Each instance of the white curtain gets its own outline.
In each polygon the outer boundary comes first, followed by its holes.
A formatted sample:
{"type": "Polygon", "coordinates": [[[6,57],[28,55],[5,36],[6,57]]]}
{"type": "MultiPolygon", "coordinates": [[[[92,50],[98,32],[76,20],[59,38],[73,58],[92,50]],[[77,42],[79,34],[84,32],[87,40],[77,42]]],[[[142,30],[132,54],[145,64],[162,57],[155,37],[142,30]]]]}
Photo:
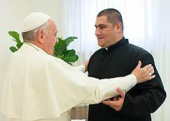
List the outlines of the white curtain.
{"type": "Polygon", "coordinates": [[[74,41],[70,47],[76,49],[80,57],[79,61],[80,63],[89,58],[94,51],[98,49],[97,42],[95,35],[95,21],[97,13],[103,9],[108,8],[115,8],[119,10],[122,14],[124,22],[124,33],[125,37],[129,39],[130,43],[132,43],[144,48],[150,52],[154,57],[156,65],[160,74],[162,78],[163,83],[167,92],[167,98],[165,102],[152,116],[154,121],[170,121],[170,115],[167,114],[170,112],[170,100],[169,96],[170,88],[170,83],[167,81],[170,77],[170,64],[167,62],[170,62],[170,42],[169,38],[170,32],[170,14],[169,16],[170,8],[170,0],[62,0],[62,33],[64,37],[71,36],[77,36],[78,40],[74,41]]]}

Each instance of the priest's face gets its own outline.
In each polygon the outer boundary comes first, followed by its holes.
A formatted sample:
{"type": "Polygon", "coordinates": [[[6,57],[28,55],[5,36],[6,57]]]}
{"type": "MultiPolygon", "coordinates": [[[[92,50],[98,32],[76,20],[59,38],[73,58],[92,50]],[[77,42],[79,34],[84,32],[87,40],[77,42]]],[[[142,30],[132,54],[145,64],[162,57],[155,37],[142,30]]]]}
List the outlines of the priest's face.
{"type": "Polygon", "coordinates": [[[99,16],[101,17],[97,17],[95,26],[96,28],[95,34],[98,40],[98,45],[101,47],[105,48],[109,47],[109,46],[114,44],[115,42],[116,44],[117,33],[116,28],[117,30],[116,25],[115,27],[112,23],[108,22],[107,17],[105,16],[99,16]]]}
{"type": "Polygon", "coordinates": [[[57,28],[55,24],[52,20],[49,20],[47,24],[47,27],[45,32],[44,45],[44,49],[48,54],[53,55],[53,53],[54,47],[56,42],[58,42],[57,33],[58,33],[57,28]]]}

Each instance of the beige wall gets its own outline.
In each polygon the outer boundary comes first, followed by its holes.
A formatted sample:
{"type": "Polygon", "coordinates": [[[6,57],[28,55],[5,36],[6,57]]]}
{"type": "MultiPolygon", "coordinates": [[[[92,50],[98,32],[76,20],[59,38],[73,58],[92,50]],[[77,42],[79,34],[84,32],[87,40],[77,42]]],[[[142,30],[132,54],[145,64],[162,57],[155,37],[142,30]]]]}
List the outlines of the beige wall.
{"type": "MultiPolygon", "coordinates": [[[[12,38],[8,35],[8,31],[10,30],[14,30],[20,32],[20,29],[22,21],[27,14],[31,12],[35,12],[37,11],[44,12],[48,14],[56,21],[59,31],[60,32],[61,30],[61,0],[0,0],[0,92],[1,94],[1,90],[2,82],[8,62],[11,53],[9,49],[10,46],[16,44],[10,39],[12,38]]],[[[1,115],[0,116],[0,121],[4,121],[1,115]]],[[[61,33],[58,34],[62,35],[61,34],[61,33]]]]}

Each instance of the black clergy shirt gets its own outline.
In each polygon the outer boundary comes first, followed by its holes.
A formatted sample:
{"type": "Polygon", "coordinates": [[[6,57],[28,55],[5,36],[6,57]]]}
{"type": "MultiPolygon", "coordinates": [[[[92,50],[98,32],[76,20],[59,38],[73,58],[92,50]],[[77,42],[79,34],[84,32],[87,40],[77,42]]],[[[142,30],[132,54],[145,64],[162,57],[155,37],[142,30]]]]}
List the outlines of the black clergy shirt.
{"type": "Polygon", "coordinates": [[[144,66],[148,64],[152,64],[154,68],[156,77],[150,81],[140,84],[138,84],[133,88],[126,93],[125,100],[121,111],[116,111],[112,108],[109,106],[105,105],[101,103],[100,104],[90,105],[89,110],[89,112],[88,121],[151,121],[151,116],[150,114],[158,109],[159,107],[164,101],[166,97],[166,93],[165,91],[160,77],[154,63],[154,60],[151,54],[145,50],[141,48],[131,44],[129,44],[128,40],[124,38],[123,37],[120,41],[106,49],[102,48],[95,52],[90,59],[88,67],[88,72],[90,77],[93,77],[101,79],[106,78],[111,78],[115,77],[124,76],[130,74],[136,66],[139,60],[143,61],[142,62],[142,66],[144,66]]]}

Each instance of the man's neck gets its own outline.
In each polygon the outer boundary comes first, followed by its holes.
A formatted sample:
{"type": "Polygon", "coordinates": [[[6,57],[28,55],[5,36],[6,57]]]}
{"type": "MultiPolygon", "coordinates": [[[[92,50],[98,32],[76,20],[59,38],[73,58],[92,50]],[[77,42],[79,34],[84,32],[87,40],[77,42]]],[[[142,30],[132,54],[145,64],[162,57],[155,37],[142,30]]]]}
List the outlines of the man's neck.
{"type": "Polygon", "coordinates": [[[108,48],[108,47],[113,45],[120,41],[123,37],[123,35],[119,36],[117,36],[117,37],[113,42],[108,45],[109,46],[104,48],[108,48]]]}
{"type": "Polygon", "coordinates": [[[42,44],[41,44],[36,41],[30,41],[28,42],[42,49],[43,51],[43,47],[42,44]]]}

